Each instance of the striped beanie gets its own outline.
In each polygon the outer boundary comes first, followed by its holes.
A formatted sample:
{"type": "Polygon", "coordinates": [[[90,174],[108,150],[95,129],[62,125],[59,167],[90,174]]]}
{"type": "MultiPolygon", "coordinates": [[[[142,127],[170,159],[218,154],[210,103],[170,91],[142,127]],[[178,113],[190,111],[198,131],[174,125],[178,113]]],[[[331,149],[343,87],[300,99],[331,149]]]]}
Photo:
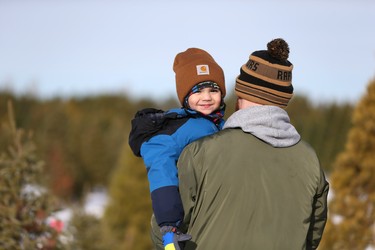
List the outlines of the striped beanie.
{"type": "Polygon", "coordinates": [[[215,83],[219,86],[221,91],[222,97],[224,97],[226,93],[224,73],[222,69],[216,62],[210,54],[203,50],[198,48],[190,48],[185,51],[177,54],[174,61],[173,69],[175,73],[177,95],[180,102],[183,106],[184,99],[190,92],[195,85],[202,82],[210,81],[215,83]]]}
{"type": "Polygon", "coordinates": [[[238,97],[260,104],[277,106],[285,109],[293,95],[292,76],[292,71],[293,67],[292,63],[287,60],[289,55],[289,46],[283,39],[279,38],[271,41],[267,44],[267,50],[256,51],[251,54],[247,63],[242,66],[240,70],[240,74],[236,79],[235,92],[238,97]]]}

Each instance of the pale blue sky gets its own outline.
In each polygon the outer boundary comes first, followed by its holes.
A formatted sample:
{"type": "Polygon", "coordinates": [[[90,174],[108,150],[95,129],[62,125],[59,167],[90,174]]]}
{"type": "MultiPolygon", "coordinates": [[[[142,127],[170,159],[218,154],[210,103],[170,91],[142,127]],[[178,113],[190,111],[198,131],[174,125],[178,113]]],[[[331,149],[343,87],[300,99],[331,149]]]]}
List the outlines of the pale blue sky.
{"type": "Polygon", "coordinates": [[[375,1],[367,0],[315,0],[303,1],[293,0],[279,1],[275,0],[251,1],[232,0],[182,1],[165,0],[161,1],[151,0],[0,0],[0,89],[10,89],[18,93],[32,92],[42,97],[88,95],[102,93],[125,93],[139,97],[157,99],[175,95],[174,73],[172,69],[173,61],[176,54],[190,47],[197,47],[207,50],[225,70],[228,93],[233,93],[234,79],[238,75],[240,66],[246,62],[250,53],[256,50],[266,49],[266,43],[274,38],[283,37],[289,44],[291,52],[289,60],[294,64],[293,83],[296,93],[302,93],[317,101],[356,101],[365,93],[367,84],[375,77],[375,1]]]}

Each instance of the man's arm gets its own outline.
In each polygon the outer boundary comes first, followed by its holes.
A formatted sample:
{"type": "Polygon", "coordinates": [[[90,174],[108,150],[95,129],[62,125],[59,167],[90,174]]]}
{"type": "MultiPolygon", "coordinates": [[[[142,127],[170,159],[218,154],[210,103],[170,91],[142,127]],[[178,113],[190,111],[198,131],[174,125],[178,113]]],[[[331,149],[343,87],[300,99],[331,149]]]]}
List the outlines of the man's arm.
{"type": "Polygon", "coordinates": [[[196,158],[196,143],[192,143],[185,148],[180,156],[177,166],[178,166],[179,186],[180,195],[182,200],[183,205],[185,214],[183,223],[186,228],[181,228],[186,232],[190,223],[193,211],[195,204],[197,192],[197,177],[196,173],[197,169],[196,158]]]}
{"type": "Polygon", "coordinates": [[[313,208],[310,225],[307,237],[307,249],[317,249],[322,237],[324,229],[327,219],[327,214],[328,210],[327,199],[329,188],[329,184],[326,180],[323,170],[321,170],[320,177],[320,181],[318,189],[316,194],[314,198],[313,208]]]}

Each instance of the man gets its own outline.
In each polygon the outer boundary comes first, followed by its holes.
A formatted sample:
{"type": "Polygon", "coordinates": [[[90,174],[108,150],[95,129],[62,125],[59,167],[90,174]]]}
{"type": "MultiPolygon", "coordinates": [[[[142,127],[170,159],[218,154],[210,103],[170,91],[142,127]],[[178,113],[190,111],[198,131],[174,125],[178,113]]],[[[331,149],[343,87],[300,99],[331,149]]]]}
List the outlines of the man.
{"type": "MultiPolygon", "coordinates": [[[[185,249],[206,249],[254,249],[258,250],[284,249],[288,250],[301,249],[316,249],[321,239],[327,218],[327,198],[329,186],[314,150],[305,142],[301,140],[299,134],[291,123],[285,109],[293,95],[292,76],[293,65],[287,60],[289,55],[289,45],[282,39],[275,39],[267,44],[268,50],[254,51],[246,64],[241,67],[240,74],[236,80],[235,92],[238,98],[237,102],[238,110],[228,118],[221,132],[192,143],[185,148],[178,161],[180,186],[180,192],[185,213],[183,225],[188,226],[186,231],[182,226],[180,230],[193,236],[191,240],[186,242],[185,249]]],[[[154,242],[158,242],[158,232],[154,230],[154,242]]]]}
{"type": "Polygon", "coordinates": [[[285,109],[293,94],[293,87],[291,83],[293,65],[288,61],[289,45],[282,39],[276,39],[267,44],[268,50],[255,51],[251,54],[248,62],[241,67],[240,75],[236,79],[235,92],[238,98],[237,103],[238,110],[228,118],[221,132],[192,143],[185,148],[178,161],[180,186],[180,191],[185,213],[184,223],[187,227],[187,233],[193,237],[187,242],[184,249],[209,250],[232,249],[279,250],[316,249],[321,239],[327,218],[327,197],[329,187],[314,150],[305,142],[301,140],[299,134],[291,123],[285,109]]]}

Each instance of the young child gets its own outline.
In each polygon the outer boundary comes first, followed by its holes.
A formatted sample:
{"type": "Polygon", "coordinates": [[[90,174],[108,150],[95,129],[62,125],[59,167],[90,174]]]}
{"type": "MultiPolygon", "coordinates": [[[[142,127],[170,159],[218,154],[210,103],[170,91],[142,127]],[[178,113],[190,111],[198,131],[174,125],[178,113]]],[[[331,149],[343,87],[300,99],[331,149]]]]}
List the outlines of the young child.
{"type": "Polygon", "coordinates": [[[183,108],[165,111],[153,109],[145,109],[138,112],[132,122],[132,130],[129,137],[129,143],[135,155],[142,157],[147,170],[154,215],[162,233],[164,247],[174,242],[174,248],[167,249],[179,249],[177,241],[185,241],[191,239],[186,235],[180,233],[178,228],[184,216],[184,212],[178,188],[178,172],[176,164],[179,156],[186,145],[196,140],[221,130],[224,123],[223,117],[225,108],[224,97],[226,93],[223,69],[216,63],[212,56],[202,49],[190,48],[176,55],[173,67],[175,73],[177,96],[183,108]]]}

